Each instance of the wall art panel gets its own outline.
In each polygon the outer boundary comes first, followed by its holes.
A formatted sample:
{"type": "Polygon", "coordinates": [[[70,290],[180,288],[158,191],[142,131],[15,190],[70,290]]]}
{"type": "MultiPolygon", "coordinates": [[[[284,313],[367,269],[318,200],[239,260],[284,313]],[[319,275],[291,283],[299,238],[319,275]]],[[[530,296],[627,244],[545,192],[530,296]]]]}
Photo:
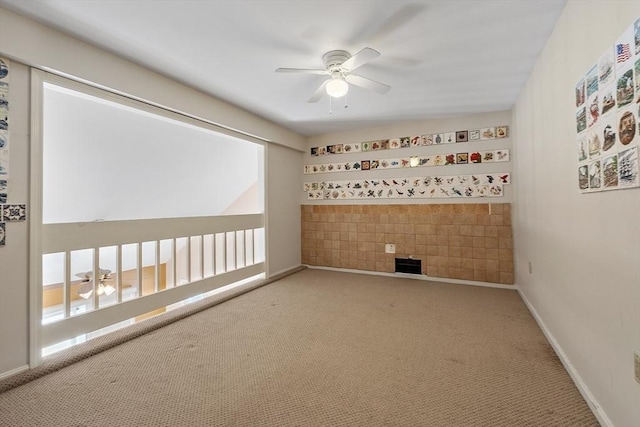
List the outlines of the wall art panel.
{"type": "Polygon", "coordinates": [[[597,61],[576,84],[575,91],[577,146],[577,167],[578,191],[585,193],[639,187],[638,170],[638,150],[640,140],[640,17],[600,56],[597,61]]]}

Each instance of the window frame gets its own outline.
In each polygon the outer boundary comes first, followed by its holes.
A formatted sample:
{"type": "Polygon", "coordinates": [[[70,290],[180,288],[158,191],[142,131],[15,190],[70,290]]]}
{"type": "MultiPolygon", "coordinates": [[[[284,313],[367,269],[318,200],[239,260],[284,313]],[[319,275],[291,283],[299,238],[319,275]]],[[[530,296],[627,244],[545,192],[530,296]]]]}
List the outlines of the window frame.
{"type": "MultiPolygon", "coordinates": [[[[261,263],[250,266],[246,270],[253,274],[259,268],[262,274],[267,274],[268,256],[266,239],[268,235],[266,218],[267,204],[266,196],[267,176],[268,141],[188,114],[150,103],[140,99],[91,84],[75,80],[32,67],[31,72],[31,120],[30,125],[31,133],[30,142],[31,146],[30,169],[29,262],[31,266],[29,278],[29,364],[32,369],[42,363],[41,351],[43,347],[42,330],[43,297],[42,292],[43,218],[42,204],[43,200],[43,110],[44,83],[48,83],[140,110],[166,118],[260,145],[263,147],[262,165],[258,173],[262,175],[262,214],[244,215],[240,222],[252,224],[260,224],[264,230],[263,249],[264,258],[261,263]]],[[[224,279],[216,278],[214,273],[214,277],[189,283],[189,285],[196,284],[190,292],[179,290],[175,294],[192,298],[194,292],[206,292],[228,284],[224,279]]],[[[243,275],[231,272],[228,280],[243,280],[243,275]]]]}

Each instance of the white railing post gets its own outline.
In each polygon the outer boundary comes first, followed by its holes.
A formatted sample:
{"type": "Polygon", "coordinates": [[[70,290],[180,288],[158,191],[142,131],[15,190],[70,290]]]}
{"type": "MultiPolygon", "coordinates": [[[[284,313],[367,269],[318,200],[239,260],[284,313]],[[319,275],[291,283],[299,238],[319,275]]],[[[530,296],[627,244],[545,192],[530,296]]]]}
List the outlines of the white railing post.
{"type": "Polygon", "coordinates": [[[65,254],[64,277],[64,281],[63,285],[64,295],[63,301],[64,307],[64,318],[69,318],[71,314],[70,315],[71,303],[71,255],[70,251],[66,251],[65,254]]]}
{"type": "Polygon", "coordinates": [[[99,294],[98,289],[99,291],[100,269],[99,252],[99,248],[95,247],[93,250],[93,272],[92,276],[93,286],[93,310],[99,309],[99,294]]]}
{"type": "Polygon", "coordinates": [[[156,239],[155,244],[155,273],[154,288],[154,292],[158,292],[159,290],[160,276],[160,241],[156,239]]]}
{"type": "Polygon", "coordinates": [[[138,242],[137,245],[137,278],[138,298],[143,296],[143,285],[142,278],[143,280],[142,271],[142,242],[138,242]]]}
{"type": "Polygon", "coordinates": [[[116,279],[117,299],[117,303],[121,303],[123,298],[122,293],[122,245],[118,243],[117,247],[116,258],[116,279]]]}

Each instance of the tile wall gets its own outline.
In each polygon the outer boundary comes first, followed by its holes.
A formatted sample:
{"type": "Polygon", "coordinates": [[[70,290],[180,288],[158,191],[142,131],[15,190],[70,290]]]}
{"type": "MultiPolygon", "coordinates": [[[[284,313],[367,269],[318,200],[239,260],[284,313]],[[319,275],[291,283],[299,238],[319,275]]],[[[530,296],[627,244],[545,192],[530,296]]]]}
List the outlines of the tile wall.
{"type": "Polygon", "coordinates": [[[514,284],[514,272],[511,218],[511,205],[506,203],[476,204],[422,204],[400,205],[302,205],[302,264],[310,265],[393,273],[395,269],[395,258],[411,257],[421,260],[423,274],[430,277],[469,280],[505,284],[514,284]],[[396,254],[384,253],[387,242],[396,246],[396,254]]]}

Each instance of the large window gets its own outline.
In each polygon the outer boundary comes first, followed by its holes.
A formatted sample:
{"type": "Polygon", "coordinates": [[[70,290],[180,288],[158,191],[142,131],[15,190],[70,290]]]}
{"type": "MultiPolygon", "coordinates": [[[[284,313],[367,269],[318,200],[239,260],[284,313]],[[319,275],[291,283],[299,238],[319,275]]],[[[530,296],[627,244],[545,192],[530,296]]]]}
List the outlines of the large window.
{"type": "Polygon", "coordinates": [[[105,331],[165,311],[166,307],[197,299],[204,293],[264,273],[264,148],[261,143],[217,129],[213,125],[73,82],[59,84],[62,78],[45,79],[42,88],[42,294],[43,354],[47,354],[105,331]],[[161,292],[192,286],[193,290],[170,293],[152,303],[128,304],[126,314],[106,321],[114,312],[103,315],[99,313],[119,304],[136,301],[161,292]],[[76,322],[63,323],[79,316],[90,318],[80,326],[76,322]]]}
{"type": "Polygon", "coordinates": [[[43,223],[80,222],[258,213],[263,213],[262,174],[262,146],[188,123],[149,112],[51,84],[45,82],[43,101],[43,223]]]}

